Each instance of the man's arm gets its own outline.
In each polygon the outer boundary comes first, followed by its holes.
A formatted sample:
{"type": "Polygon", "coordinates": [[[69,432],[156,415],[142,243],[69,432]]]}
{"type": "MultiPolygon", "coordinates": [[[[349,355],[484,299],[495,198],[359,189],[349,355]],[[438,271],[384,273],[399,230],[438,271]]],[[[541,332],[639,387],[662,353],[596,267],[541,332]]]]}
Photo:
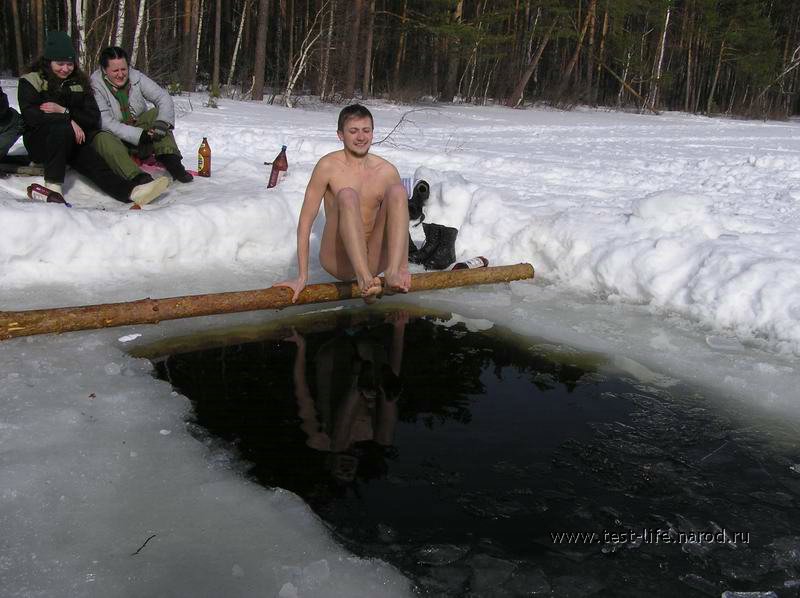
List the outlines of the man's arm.
{"type": "Polygon", "coordinates": [[[292,302],[295,303],[301,291],[305,288],[308,278],[309,254],[309,245],[311,229],[318,214],[323,197],[328,184],[328,168],[324,157],[316,164],[306,189],[297,227],[297,249],[298,275],[296,279],[282,282],[274,286],[287,286],[294,291],[292,302]]]}

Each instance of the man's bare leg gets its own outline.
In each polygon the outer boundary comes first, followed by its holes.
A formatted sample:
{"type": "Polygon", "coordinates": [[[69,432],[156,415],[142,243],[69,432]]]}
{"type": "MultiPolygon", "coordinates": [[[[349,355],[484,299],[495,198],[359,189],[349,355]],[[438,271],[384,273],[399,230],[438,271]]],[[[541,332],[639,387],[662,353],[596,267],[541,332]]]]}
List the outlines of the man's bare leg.
{"type": "MultiPolygon", "coordinates": [[[[405,293],[409,291],[411,283],[411,279],[408,267],[408,232],[409,222],[407,193],[403,185],[398,183],[391,186],[386,191],[382,208],[385,212],[384,229],[385,242],[382,242],[380,248],[375,248],[380,252],[379,261],[382,266],[385,262],[384,270],[387,289],[391,291],[405,293]]],[[[374,247],[370,247],[371,252],[374,247]]]]}
{"type": "Polygon", "coordinates": [[[370,270],[358,195],[352,188],[344,188],[335,196],[333,204],[336,214],[330,215],[323,236],[322,246],[320,252],[320,262],[324,269],[340,280],[347,280],[355,276],[363,297],[368,301],[382,291],[381,281],[370,270]],[[337,240],[341,240],[341,244],[344,248],[346,256],[339,255],[337,240]],[[328,229],[330,224],[333,230],[328,229]]]}

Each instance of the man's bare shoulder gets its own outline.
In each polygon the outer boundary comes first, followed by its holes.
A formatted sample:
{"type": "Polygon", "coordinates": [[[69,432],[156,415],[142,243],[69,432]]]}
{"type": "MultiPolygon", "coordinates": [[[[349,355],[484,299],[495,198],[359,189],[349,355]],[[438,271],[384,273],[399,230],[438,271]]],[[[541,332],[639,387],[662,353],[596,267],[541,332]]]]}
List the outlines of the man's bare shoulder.
{"type": "Polygon", "coordinates": [[[337,164],[341,164],[344,158],[343,154],[344,154],[343,150],[336,150],[323,156],[319,159],[315,168],[318,170],[325,171],[335,167],[337,164]]]}
{"type": "Polygon", "coordinates": [[[369,155],[370,162],[369,167],[382,175],[391,176],[398,174],[396,167],[392,163],[385,159],[374,154],[369,155]]]}

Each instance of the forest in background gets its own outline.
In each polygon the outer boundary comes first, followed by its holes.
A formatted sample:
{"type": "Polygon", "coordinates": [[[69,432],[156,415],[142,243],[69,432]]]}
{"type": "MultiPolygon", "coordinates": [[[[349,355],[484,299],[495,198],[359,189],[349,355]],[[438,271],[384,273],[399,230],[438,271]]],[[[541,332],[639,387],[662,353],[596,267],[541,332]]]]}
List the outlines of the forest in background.
{"type": "Polygon", "coordinates": [[[208,88],[213,95],[293,104],[299,95],[312,94],[331,102],[376,97],[402,102],[433,101],[522,106],[542,101],[565,108],[579,104],[655,112],[665,109],[696,113],[785,118],[797,112],[800,57],[800,2],[789,0],[26,0],[7,0],[0,12],[0,72],[22,74],[42,52],[46,31],[67,30],[74,38],[84,70],[96,69],[98,52],[107,45],[119,45],[131,52],[132,64],[175,92],[208,88]]]}

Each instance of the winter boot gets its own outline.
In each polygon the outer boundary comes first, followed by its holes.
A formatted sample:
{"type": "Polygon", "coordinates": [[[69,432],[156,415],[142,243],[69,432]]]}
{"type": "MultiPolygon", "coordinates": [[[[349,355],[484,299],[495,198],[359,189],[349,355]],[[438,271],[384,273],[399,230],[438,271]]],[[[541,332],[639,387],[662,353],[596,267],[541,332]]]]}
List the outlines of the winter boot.
{"type": "Polygon", "coordinates": [[[187,172],[182,164],[181,159],[177,154],[162,154],[155,157],[163,165],[174,179],[182,183],[188,183],[193,180],[193,176],[187,172]]]}
{"type": "Polygon", "coordinates": [[[170,181],[167,177],[160,177],[154,181],[133,187],[130,196],[131,201],[141,207],[150,203],[165,191],[169,185],[170,181]]]}
{"type": "Polygon", "coordinates": [[[412,263],[423,264],[428,257],[433,253],[437,246],[440,240],[442,225],[423,223],[423,228],[425,235],[425,242],[422,247],[417,250],[413,256],[409,250],[409,261],[412,263]]]}
{"type": "Polygon", "coordinates": [[[408,261],[412,263],[422,263],[418,259],[420,250],[418,249],[411,236],[409,232],[408,243],[408,261]]]}
{"type": "Polygon", "coordinates": [[[443,270],[455,262],[455,243],[458,232],[456,228],[439,225],[434,225],[441,227],[439,241],[433,252],[424,260],[423,264],[426,270],[443,270]]]}
{"type": "Polygon", "coordinates": [[[422,210],[425,203],[428,199],[430,194],[430,185],[425,181],[420,179],[414,186],[412,194],[409,200],[409,219],[424,221],[425,216],[422,210]]]}

